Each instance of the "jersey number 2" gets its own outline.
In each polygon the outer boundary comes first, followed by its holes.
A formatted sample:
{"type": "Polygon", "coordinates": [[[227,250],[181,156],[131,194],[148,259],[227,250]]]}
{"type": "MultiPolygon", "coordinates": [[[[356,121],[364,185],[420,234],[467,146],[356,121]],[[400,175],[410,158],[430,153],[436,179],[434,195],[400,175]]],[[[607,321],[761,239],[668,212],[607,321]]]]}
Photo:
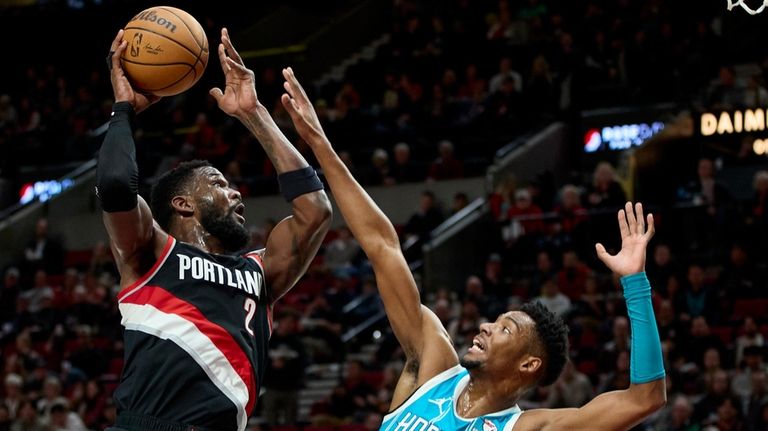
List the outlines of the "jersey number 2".
{"type": "Polygon", "coordinates": [[[250,324],[256,310],[256,302],[250,298],[246,298],[244,304],[244,308],[247,313],[245,319],[245,328],[250,335],[254,337],[254,331],[250,328],[250,324]]]}

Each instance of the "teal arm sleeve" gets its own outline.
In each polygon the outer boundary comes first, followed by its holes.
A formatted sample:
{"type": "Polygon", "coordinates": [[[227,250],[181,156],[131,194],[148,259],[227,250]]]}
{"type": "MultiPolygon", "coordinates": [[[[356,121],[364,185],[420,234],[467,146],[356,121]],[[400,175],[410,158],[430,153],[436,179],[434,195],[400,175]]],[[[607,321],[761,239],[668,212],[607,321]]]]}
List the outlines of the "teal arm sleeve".
{"type": "Polygon", "coordinates": [[[632,384],[640,384],[650,382],[664,377],[665,373],[660,341],[651,300],[651,286],[644,272],[621,277],[631,328],[631,343],[630,380],[632,384]]]}

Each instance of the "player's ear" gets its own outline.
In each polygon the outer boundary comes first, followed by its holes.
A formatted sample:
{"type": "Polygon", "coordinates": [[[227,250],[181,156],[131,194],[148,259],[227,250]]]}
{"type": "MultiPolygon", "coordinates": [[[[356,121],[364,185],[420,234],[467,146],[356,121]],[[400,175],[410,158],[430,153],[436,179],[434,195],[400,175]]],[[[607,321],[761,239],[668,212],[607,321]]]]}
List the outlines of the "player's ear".
{"type": "Polygon", "coordinates": [[[539,357],[531,355],[524,359],[521,363],[519,367],[520,372],[526,374],[533,376],[538,372],[542,365],[542,361],[539,357]]]}
{"type": "Polygon", "coordinates": [[[174,196],[171,200],[171,204],[174,209],[177,213],[183,217],[189,217],[193,215],[195,210],[195,204],[191,197],[186,195],[180,195],[174,196]]]}

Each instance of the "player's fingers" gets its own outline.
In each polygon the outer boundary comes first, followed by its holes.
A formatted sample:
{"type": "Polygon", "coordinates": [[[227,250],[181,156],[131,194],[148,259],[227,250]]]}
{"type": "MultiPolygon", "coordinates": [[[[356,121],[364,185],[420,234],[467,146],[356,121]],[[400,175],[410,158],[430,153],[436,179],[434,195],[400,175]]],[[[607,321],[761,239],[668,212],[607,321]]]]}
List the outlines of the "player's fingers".
{"type": "Polygon", "coordinates": [[[227,60],[227,54],[224,46],[221,42],[218,46],[218,50],[217,51],[221,66],[224,73],[227,73],[231,68],[228,63],[227,60]]]}
{"type": "Polygon", "coordinates": [[[293,87],[294,93],[293,93],[295,98],[298,98],[308,102],[308,98],[302,86],[299,82],[294,73],[291,67],[286,67],[288,68],[283,69],[283,74],[287,82],[293,87]]]}
{"type": "Polygon", "coordinates": [[[291,97],[291,96],[287,94],[283,94],[281,97],[281,101],[284,107],[291,117],[293,118],[295,114],[299,113],[298,112],[295,102],[291,97]]]}
{"type": "Polygon", "coordinates": [[[595,247],[598,257],[602,260],[606,259],[606,258],[610,257],[610,255],[605,248],[601,243],[596,243],[595,247]]]}
{"type": "Polygon", "coordinates": [[[246,74],[250,73],[249,69],[248,69],[243,65],[239,63],[234,59],[230,57],[227,57],[226,60],[230,68],[235,69],[240,72],[246,74]]]}
{"type": "Polygon", "coordinates": [[[227,36],[222,38],[222,42],[226,49],[228,56],[233,59],[239,64],[243,65],[244,64],[242,59],[237,51],[234,47],[232,43],[230,38],[227,36]]]}
{"type": "Polygon", "coordinates": [[[645,233],[645,235],[649,240],[655,233],[655,229],[654,218],[652,214],[648,214],[647,219],[648,224],[647,229],[645,233]]]}
{"type": "Polygon", "coordinates": [[[645,234],[645,229],[644,225],[645,221],[642,204],[638,202],[635,205],[635,214],[637,222],[636,233],[640,235],[645,234]]]}
{"type": "Polygon", "coordinates": [[[110,51],[115,52],[118,47],[123,39],[124,30],[120,29],[117,34],[115,38],[112,42],[111,44],[110,51]]]}
{"type": "Polygon", "coordinates": [[[112,54],[111,61],[112,66],[112,70],[117,73],[122,73],[121,57],[123,53],[127,47],[127,41],[122,40],[112,54]]]}
{"type": "Polygon", "coordinates": [[[628,231],[630,235],[637,232],[637,221],[635,217],[634,210],[631,202],[627,202],[625,205],[625,210],[628,226],[628,231]]]}
{"type": "Polygon", "coordinates": [[[618,221],[622,240],[628,236],[630,232],[625,213],[623,209],[618,211],[618,221]]]}
{"type": "Polygon", "coordinates": [[[210,90],[209,89],[209,93],[217,102],[218,103],[223,96],[223,93],[221,89],[217,87],[215,87],[210,90]]]}

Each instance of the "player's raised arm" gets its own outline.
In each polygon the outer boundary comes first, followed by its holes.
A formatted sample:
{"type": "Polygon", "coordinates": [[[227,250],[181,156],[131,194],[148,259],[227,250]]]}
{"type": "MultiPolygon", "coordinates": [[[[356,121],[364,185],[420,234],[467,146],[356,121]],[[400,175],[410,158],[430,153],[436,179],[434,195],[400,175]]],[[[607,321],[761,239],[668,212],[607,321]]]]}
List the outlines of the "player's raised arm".
{"type": "Polygon", "coordinates": [[[521,429],[552,430],[574,429],[627,430],[639,423],[650,414],[661,407],[666,401],[665,374],[660,342],[651,300],[651,288],[644,271],[647,245],[654,232],[653,216],[649,214],[645,225],[642,205],[638,203],[633,207],[631,203],[627,203],[625,209],[618,212],[619,224],[623,246],[617,255],[610,255],[600,243],[596,245],[598,256],[615,274],[620,274],[631,326],[630,388],[624,390],[614,391],[602,394],[579,409],[535,410],[525,413],[520,420],[521,429]]]}
{"type": "Polygon", "coordinates": [[[138,173],[132,127],[133,116],[157,101],[159,97],[145,95],[135,92],[124,74],[119,60],[128,43],[123,40],[123,30],[120,30],[112,43],[108,60],[111,72],[111,79],[115,100],[108,130],[98,155],[97,178],[97,194],[101,202],[104,223],[110,238],[123,284],[128,284],[141,274],[141,254],[150,250],[160,241],[154,241],[157,233],[149,207],[142,197],[138,195],[138,173]]]}
{"type": "Polygon", "coordinates": [[[445,330],[435,315],[421,303],[417,287],[401,250],[398,236],[390,221],[355,179],[334,151],[322,128],[312,105],[292,70],[288,68],[283,70],[284,86],[288,94],[282,95],[282,101],[299,133],[311,148],[320,164],[341,212],[348,226],[371,262],[376,275],[377,285],[391,325],[408,358],[405,371],[412,379],[405,383],[401,380],[392,402],[395,406],[404,400],[413,388],[438,373],[458,363],[458,359],[445,330]]]}
{"type": "Polygon", "coordinates": [[[273,302],[291,288],[305,272],[317,252],[330,225],[332,210],[322,185],[314,170],[286,138],[275,123],[267,109],[258,100],[253,72],[247,68],[232,44],[226,29],[222,29],[218,53],[222,69],[225,75],[225,91],[215,87],[210,93],[224,112],[240,120],[259,141],[277,171],[282,194],[292,205],[292,215],[278,224],[271,233],[264,254],[265,272],[273,302]]]}

